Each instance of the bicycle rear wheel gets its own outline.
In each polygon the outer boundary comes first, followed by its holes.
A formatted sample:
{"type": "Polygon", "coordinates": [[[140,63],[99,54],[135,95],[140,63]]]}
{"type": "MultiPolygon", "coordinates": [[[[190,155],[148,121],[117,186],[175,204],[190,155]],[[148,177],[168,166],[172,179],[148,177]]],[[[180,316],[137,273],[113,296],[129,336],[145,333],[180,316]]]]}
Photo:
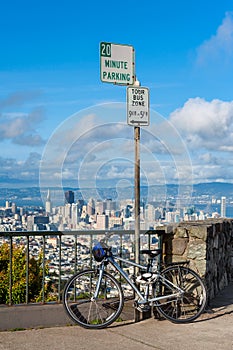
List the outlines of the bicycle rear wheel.
{"type": "Polygon", "coordinates": [[[121,287],[114,277],[105,272],[101,281],[98,298],[93,299],[99,277],[99,273],[98,270],[90,269],[78,273],[70,278],[65,287],[63,294],[63,303],[66,311],[72,320],[81,326],[87,328],[92,328],[94,329],[107,327],[118,318],[122,310],[124,304],[123,293],[121,287]]]}
{"type": "Polygon", "coordinates": [[[164,299],[156,302],[155,305],[160,313],[167,319],[175,323],[184,323],[191,322],[200,316],[204,309],[206,304],[206,289],[202,280],[198,274],[192,270],[183,266],[176,265],[167,268],[161,272],[161,277],[158,281],[155,288],[156,292],[156,296],[168,296],[164,299]],[[178,292],[174,286],[180,287],[183,291],[179,296],[171,297],[171,294],[178,292]],[[173,286],[166,283],[166,279],[174,284],[173,286]]]}

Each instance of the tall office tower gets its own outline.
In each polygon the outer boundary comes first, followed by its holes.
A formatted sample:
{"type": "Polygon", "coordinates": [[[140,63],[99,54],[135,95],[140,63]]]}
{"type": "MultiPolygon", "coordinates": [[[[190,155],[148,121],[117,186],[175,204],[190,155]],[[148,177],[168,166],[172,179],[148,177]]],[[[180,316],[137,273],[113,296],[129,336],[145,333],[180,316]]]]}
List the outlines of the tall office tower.
{"type": "Polygon", "coordinates": [[[11,208],[12,203],[11,202],[7,200],[5,203],[5,208],[7,209],[11,208]]]}
{"type": "Polygon", "coordinates": [[[14,203],[12,203],[11,209],[13,214],[16,214],[17,212],[17,205],[14,203]]]}
{"type": "Polygon", "coordinates": [[[77,202],[78,206],[78,210],[79,216],[81,216],[83,207],[84,205],[84,200],[82,199],[78,199],[77,202]]]}
{"type": "Polygon", "coordinates": [[[110,211],[114,210],[115,212],[116,208],[116,203],[114,200],[113,202],[111,198],[109,198],[104,201],[105,203],[105,209],[110,211]]]}
{"type": "Polygon", "coordinates": [[[145,218],[146,220],[151,222],[155,221],[155,209],[153,205],[149,204],[147,204],[145,210],[145,218]]]}
{"type": "Polygon", "coordinates": [[[97,215],[97,229],[102,230],[108,229],[109,225],[109,218],[108,216],[103,214],[104,215],[97,215]]]}
{"type": "Polygon", "coordinates": [[[74,192],[70,190],[69,190],[65,192],[65,203],[71,204],[74,203],[74,192]]]}
{"type": "Polygon", "coordinates": [[[45,216],[38,216],[32,215],[27,217],[27,231],[33,231],[46,230],[46,224],[49,224],[49,217],[45,216]]]}
{"type": "Polygon", "coordinates": [[[73,203],[71,206],[71,220],[72,228],[75,229],[77,228],[77,225],[79,221],[79,214],[78,205],[77,203],[73,203]]]}
{"type": "Polygon", "coordinates": [[[65,214],[64,212],[65,219],[69,221],[71,217],[71,206],[73,206],[69,203],[66,203],[64,208],[65,210],[65,214]]]}
{"type": "Polygon", "coordinates": [[[226,197],[221,197],[221,217],[226,217],[226,197]]]}
{"type": "Polygon", "coordinates": [[[97,200],[95,204],[95,213],[98,214],[102,215],[104,212],[106,208],[105,207],[105,203],[103,201],[97,200]]]}
{"type": "Polygon", "coordinates": [[[50,214],[52,211],[52,205],[50,196],[50,192],[48,188],[47,198],[46,199],[45,208],[46,214],[50,214]]]}
{"type": "Polygon", "coordinates": [[[87,205],[87,214],[90,216],[94,214],[95,212],[95,202],[93,198],[90,198],[87,205]]]}

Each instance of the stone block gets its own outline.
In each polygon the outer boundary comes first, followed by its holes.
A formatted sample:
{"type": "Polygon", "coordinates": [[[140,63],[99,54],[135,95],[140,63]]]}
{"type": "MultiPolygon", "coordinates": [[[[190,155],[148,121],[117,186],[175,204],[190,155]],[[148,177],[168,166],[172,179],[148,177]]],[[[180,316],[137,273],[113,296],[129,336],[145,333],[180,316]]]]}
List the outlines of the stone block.
{"type": "Polygon", "coordinates": [[[198,259],[198,260],[202,259],[206,259],[206,244],[201,240],[192,240],[194,241],[190,241],[187,248],[187,258],[190,259],[198,259]]]}
{"type": "Polygon", "coordinates": [[[194,237],[199,239],[203,239],[201,240],[206,241],[207,239],[207,229],[206,225],[198,225],[196,226],[191,226],[189,229],[189,235],[190,237],[194,237]]]}
{"type": "Polygon", "coordinates": [[[173,233],[175,233],[174,237],[177,238],[188,238],[188,233],[186,228],[184,227],[176,227],[175,232],[173,233]]]}
{"type": "Polygon", "coordinates": [[[206,260],[195,260],[190,267],[195,271],[203,278],[205,277],[206,273],[207,266],[206,265],[206,260]]]}
{"type": "Polygon", "coordinates": [[[172,253],[175,255],[183,255],[185,252],[187,247],[188,241],[188,239],[186,238],[176,238],[178,239],[174,239],[172,243],[172,253]]]}

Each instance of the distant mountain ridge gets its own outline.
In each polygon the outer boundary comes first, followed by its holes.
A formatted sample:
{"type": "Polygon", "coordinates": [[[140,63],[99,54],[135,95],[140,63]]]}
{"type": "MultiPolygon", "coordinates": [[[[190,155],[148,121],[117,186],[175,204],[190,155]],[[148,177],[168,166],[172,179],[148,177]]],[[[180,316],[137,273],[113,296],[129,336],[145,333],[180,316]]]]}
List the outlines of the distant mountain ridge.
{"type": "Polygon", "coordinates": [[[233,196],[233,185],[232,183],[216,182],[211,182],[209,183],[203,183],[197,184],[193,186],[193,194],[194,196],[198,194],[199,195],[203,194],[207,194],[217,196],[224,196],[229,197],[233,196]]]}
{"type": "MultiPolygon", "coordinates": [[[[190,186],[181,186],[174,184],[146,186],[141,186],[141,199],[146,202],[155,201],[163,201],[167,199],[177,198],[178,194],[185,193],[187,187],[187,192],[193,199],[204,196],[214,197],[219,200],[222,196],[226,196],[229,200],[233,200],[233,183],[213,182],[210,183],[201,183],[190,186]]],[[[134,187],[119,187],[121,188],[111,187],[87,188],[80,189],[76,187],[70,187],[68,186],[61,189],[49,187],[52,201],[54,205],[64,205],[64,197],[63,193],[67,190],[73,190],[75,193],[75,201],[82,198],[87,201],[91,198],[103,200],[109,198],[115,200],[134,199],[134,187]]],[[[48,188],[41,189],[35,186],[21,187],[12,187],[8,187],[0,188],[0,205],[4,206],[6,200],[16,203],[18,206],[43,205],[46,199],[48,188]]]]}

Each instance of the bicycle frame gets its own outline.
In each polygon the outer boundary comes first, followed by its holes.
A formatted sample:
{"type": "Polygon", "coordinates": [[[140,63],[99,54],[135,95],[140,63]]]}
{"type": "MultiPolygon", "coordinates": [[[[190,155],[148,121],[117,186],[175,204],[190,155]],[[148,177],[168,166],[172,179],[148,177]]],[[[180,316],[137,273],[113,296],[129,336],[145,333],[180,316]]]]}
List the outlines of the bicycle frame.
{"type": "Polygon", "coordinates": [[[169,288],[172,288],[176,290],[176,293],[174,293],[164,296],[149,298],[149,290],[150,284],[148,283],[146,287],[146,292],[144,297],[136,285],[136,284],[129,276],[120,266],[115,260],[116,259],[130,266],[133,266],[142,270],[147,271],[147,266],[144,266],[131,261],[126,260],[118,256],[112,255],[105,258],[101,263],[99,267],[100,272],[98,281],[95,293],[93,299],[97,298],[99,291],[101,281],[105,268],[106,262],[109,262],[120,274],[127,282],[138,296],[139,297],[138,304],[142,304],[151,303],[158,301],[180,297],[184,292],[182,289],[175,285],[170,281],[163,276],[157,271],[156,273],[158,276],[157,278],[165,285],[169,288]]]}

